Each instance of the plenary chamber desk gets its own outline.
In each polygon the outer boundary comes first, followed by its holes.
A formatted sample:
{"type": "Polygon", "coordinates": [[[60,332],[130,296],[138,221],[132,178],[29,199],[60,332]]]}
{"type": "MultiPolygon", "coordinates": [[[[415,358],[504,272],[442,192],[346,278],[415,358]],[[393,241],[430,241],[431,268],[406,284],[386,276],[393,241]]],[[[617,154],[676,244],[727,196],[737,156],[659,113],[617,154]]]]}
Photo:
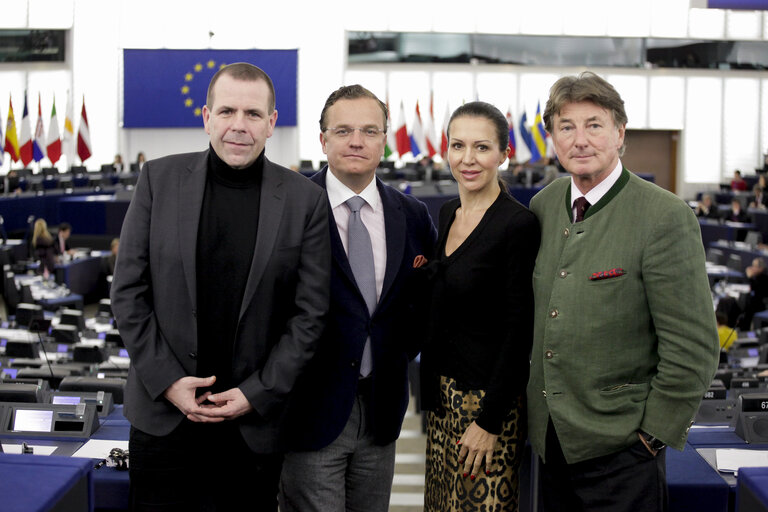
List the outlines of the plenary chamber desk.
{"type": "MultiPolygon", "coordinates": [[[[695,447],[689,443],[683,452],[667,449],[667,476],[669,485],[670,505],[670,512],[725,512],[734,511],[733,504],[735,493],[735,483],[732,487],[697,451],[695,447]]],[[[85,460],[90,468],[89,474],[93,487],[93,504],[96,509],[112,510],[128,509],[128,473],[104,466],[94,470],[97,459],[71,459],[75,460],[85,460]]],[[[100,426],[90,438],[115,441],[127,441],[130,428],[129,422],[122,416],[122,406],[116,406],[113,412],[100,420],[100,426]]],[[[64,458],[53,456],[27,456],[20,456],[23,463],[23,457],[38,459],[40,466],[52,466],[64,458]]],[[[62,444],[62,452],[73,452],[73,444],[71,439],[54,439],[46,442],[62,444]]],[[[13,471],[13,466],[0,466],[0,483],[6,478],[6,474],[13,471]]],[[[731,431],[726,440],[736,445],[738,441],[731,431]]],[[[24,441],[36,444],[40,442],[28,437],[24,441]]],[[[709,442],[718,442],[710,436],[709,442]]],[[[77,447],[84,441],[78,440],[77,447]]],[[[19,442],[18,438],[10,442],[19,442]]],[[[3,439],[4,444],[10,440],[3,439]]]]}

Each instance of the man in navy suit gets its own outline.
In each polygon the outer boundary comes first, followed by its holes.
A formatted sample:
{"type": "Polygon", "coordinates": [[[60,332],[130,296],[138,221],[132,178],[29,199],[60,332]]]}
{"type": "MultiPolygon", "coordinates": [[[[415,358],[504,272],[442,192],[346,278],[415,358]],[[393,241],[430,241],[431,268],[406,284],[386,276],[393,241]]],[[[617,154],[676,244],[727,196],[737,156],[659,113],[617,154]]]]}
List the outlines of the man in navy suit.
{"type": "Polygon", "coordinates": [[[342,87],[330,95],[322,111],[320,140],[329,165],[311,179],[326,189],[329,203],[332,256],[330,308],[326,326],[308,371],[300,377],[289,407],[289,443],[281,480],[280,505],[282,512],[337,511],[387,511],[394,471],[395,445],[408,403],[407,363],[419,352],[425,287],[419,285],[419,268],[430,256],[437,235],[425,204],[382,183],[374,176],[386,144],[387,106],[361,85],[342,87]],[[372,255],[369,276],[361,275],[361,254],[367,251],[369,238],[372,255]],[[364,251],[359,244],[359,220],[366,226],[364,251]]]}

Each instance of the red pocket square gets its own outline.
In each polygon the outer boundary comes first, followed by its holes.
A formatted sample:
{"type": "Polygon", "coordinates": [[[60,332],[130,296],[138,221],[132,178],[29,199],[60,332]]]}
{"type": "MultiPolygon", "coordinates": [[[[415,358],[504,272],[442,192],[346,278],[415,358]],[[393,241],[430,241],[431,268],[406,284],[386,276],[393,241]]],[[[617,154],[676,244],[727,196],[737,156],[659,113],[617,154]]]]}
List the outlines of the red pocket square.
{"type": "Polygon", "coordinates": [[[593,281],[606,279],[618,277],[622,276],[626,274],[625,270],[621,268],[615,268],[605,271],[595,272],[588,278],[593,281]]]}
{"type": "Polygon", "coordinates": [[[413,264],[413,268],[419,268],[423,266],[427,263],[427,259],[422,255],[419,255],[415,257],[413,264]]]}

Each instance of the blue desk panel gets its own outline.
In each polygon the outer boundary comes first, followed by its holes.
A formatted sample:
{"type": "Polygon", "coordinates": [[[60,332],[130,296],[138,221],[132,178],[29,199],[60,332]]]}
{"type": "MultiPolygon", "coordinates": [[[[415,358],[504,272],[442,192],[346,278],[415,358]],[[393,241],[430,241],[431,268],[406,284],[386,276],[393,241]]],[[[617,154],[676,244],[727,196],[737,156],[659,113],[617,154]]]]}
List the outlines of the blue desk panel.
{"type": "Polygon", "coordinates": [[[744,468],[739,471],[738,480],[739,494],[736,508],[737,512],[768,512],[768,467],[764,468],[744,468]]]}
{"type": "Polygon", "coordinates": [[[696,451],[693,447],[687,444],[682,452],[672,449],[668,449],[666,454],[667,478],[669,493],[670,511],[681,512],[728,512],[729,486],[718,474],[696,451]]]}
{"type": "Polygon", "coordinates": [[[94,511],[93,498],[93,482],[90,476],[93,463],[88,459],[62,457],[8,454],[0,454],[0,495],[2,499],[0,506],[4,512],[45,512],[65,500],[71,505],[65,510],[78,511],[94,511]]]}

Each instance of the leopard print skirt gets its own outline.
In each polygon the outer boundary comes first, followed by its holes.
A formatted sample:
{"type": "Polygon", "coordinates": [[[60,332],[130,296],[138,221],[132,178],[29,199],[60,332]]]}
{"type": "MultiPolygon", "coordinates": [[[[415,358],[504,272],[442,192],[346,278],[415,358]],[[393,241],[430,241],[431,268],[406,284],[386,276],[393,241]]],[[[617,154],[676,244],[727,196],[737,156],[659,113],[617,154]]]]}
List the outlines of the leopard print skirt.
{"type": "Polygon", "coordinates": [[[492,469],[489,477],[482,470],[474,481],[463,477],[463,465],[458,464],[460,447],[456,443],[479,413],[480,402],[485,394],[483,390],[458,391],[455,380],[445,377],[440,377],[441,411],[428,413],[425,495],[424,512],[517,512],[519,504],[519,470],[525,441],[524,426],[522,422],[522,397],[518,397],[515,405],[504,423],[493,454],[492,469]]]}

